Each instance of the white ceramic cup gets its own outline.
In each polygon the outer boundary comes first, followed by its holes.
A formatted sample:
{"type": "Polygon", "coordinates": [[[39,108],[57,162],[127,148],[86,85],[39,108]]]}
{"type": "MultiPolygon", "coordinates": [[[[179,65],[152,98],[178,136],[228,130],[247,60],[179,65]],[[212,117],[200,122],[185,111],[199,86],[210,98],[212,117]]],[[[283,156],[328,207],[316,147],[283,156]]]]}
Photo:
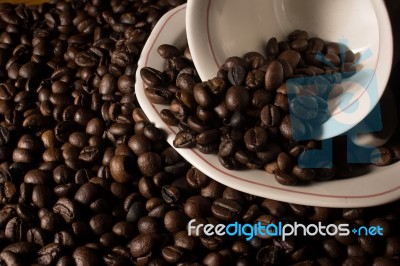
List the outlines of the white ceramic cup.
{"type": "Polygon", "coordinates": [[[356,125],[366,117],[377,104],[385,89],[391,71],[393,56],[393,40],[390,20],[383,0],[253,0],[249,1],[237,0],[188,0],[186,22],[187,37],[193,60],[197,70],[203,81],[215,77],[219,68],[229,56],[241,56],[250,51],[257,51],[263,53],[267,42],[269,38],[275,37],[279,40],[284,40],[290,32],[299,29],[307,31],[311,37],[319,37],[327,41],[338,42],[345,44],[357,54],[358,60],[357,74],[343,82],[346,92],[328,101],[328,108],[331,116],[321,127],[313,137],[317,139],[327,139],[344,133],[356,125]]]}

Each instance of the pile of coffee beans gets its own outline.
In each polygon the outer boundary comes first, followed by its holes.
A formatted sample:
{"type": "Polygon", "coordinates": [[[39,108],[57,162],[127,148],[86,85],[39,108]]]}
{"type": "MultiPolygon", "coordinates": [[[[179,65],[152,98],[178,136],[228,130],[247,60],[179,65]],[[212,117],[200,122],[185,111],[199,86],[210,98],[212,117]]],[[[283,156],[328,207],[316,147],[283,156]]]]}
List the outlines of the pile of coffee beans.
{"type": "MultiPolygon", "coordinates": [[[[34,6],[0,3],[0,265],[96,265],[182,265],[347,265],[398,265],[400,253],[400,201],[374,208],[348,209],[333,209],[294,205],[248,195],[218,183],[191,166],[164,140],[163,133],[148,121],[136,101],[134,80],[138,57],[147,38],[158,19],[168,10],[183,3],[178,0],[72,0],[34,6]],[[281,222],[324,223],[348,223],[352,225],[379,225],[384,228],[384,235],[376,237],[338,236],[290,237],[284,241],[276,237],[256,237],[247,242],[244,236],[223,236],[189,235],[186,228],[190,219],[196,219],[196,223],[226,224],[233,221],[265,224],[281,222]]],[[[176,59],[169,62],[178,65],[184,60],[176,59]]]]}
{"type": "MultiPolygon", "coordinates": [[[[160,116],[167,125],[180,127],[173,144],[177,148],[189,148],[196,147],[200,152],[217,154],[220,163],[226,168],[232,170],[247,168],[254,169],[262,169],[275,176],[277,182],[284,185],[303,185],[315,180],[327,180],[335,178],[345,178],[358,175],[365,168],[360,165],[350,165],[346,163],[346,140],[342,138],[334,138],[335,156],[333,165],[328,163],[328,157],[311,158],[309,154],[303,152],[321,148],[321,143],[313,140],[302,141],[294,136],[311,136],[328,117],[327,100],[344,91],[340,84],[342,79],[355,73],[355,54],[340,43],[328,43],[318,38],[309,38],[307,32],[299,30],[290,33],[287,41],[278,42],[276,38],[271,38],[266,45],[265,56],[257,52],[250,52],[241,57],[229,57],[219,70],[217,76],[205,82],[201,82],[190,56],[190,52],[187,47],[183,51],[171,45],[163,44],[158,49],[159,55],[166,60],[166,68],[162,72],[148,66],[140,70],[141,76],[147,87],[144,92],[152,103],[169,106],[160,112],[160,116]],[[310,168],[302,167],[300,161],[314,163],[310,168]],[[286,80],[294,81],[294,89],[289,89],[286,80]],[[290,97],[291,93],[299,93],[297,97],[290,97]]],[[[371,152],[371,162],[377,165],[385,166],[399,160],[399,145],[388,148],[381,148],[379,152],[371,152]]]]}

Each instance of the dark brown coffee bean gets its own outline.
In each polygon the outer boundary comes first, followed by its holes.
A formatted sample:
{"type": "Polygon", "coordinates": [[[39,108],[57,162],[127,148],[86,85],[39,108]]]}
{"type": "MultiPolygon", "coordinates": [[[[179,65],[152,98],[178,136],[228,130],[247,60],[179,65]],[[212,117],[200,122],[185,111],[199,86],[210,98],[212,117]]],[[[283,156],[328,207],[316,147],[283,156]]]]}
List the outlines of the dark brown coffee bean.
{"type": "Polygon", "coordinates": [[[136,167],[134,165],[129,162],[129,157],[124,156],[120,155],[116,155],[111,159],[110,164],[110,168],[111,174],[115,181],[122,183],[125,183],[133,181],[136,167]]]}
{"type": "Polygon", "coordinates": [[[170,204],[173,203],[177,202],[180,198],[180,192],[178,188],[174,186],[173,186],[166,185],[162,187],[161,194],[164,201],[170,204]]]}
{"type": "Polygon", "coordinates": [[[186,148],[190,147],[195,144],[196,140],[196,134],[192,131],[186,130],[182,130],[178,132],[173,142],[174,147],[179,148],[186,148]]]}
{"type": "Polygon", "coordinates": [[[279,59],[282,59],[288,62],[292,67],[292,68],[296,68],[300,61],[301,57],[300,53],[294,50],[287,50],[285,51],[279,55],[279,59]]]}
{"type": "Polygon", "coordinates": [[[244,87],[236,85],[229,88],[226,93],[225,100],[227,108],[231,111],[239,111],[244,110],[248,107],[249,103],[249,93],[244,87]]]}
{"type": "Polygon", "coordinates": [[[292,160],[288,154],[284,152],[282,152],[278,154],[277,158],[277,162],[279,170],[283,172],[287,173],[292,171],[293,163],[292,165],[292,160]]]}
{"type": "Polygon", "coordinates": [[[278,55],[279,53],[278,43],[277,39],[273,37],[269,39],[266,48],[266,52],[267,56],[272,56],[274,57],[278,55]]]}
{"type": "Polygon", "coordinates": [[[231,138],[227,138],[223,140],[222,140],[219,146],[218,153],[219,156],[224,157],[232,156],[236,151],[236,145],[235,141],[231,138]]]}
{"type": "Polygon", "coordinates": [[[277,61],[274,61],[269,65],[265,74],[265,88],[270,91],[275,90],[283,83],[284,74],[283,71],[283,67],[281,63],[281,62],[277,61]]]}
{"type": "Polygon", "coordinates": [[[245,145],[248,150],[253,151],[259,151],[263,149],[265,147],[267,143],[268,135],[265,129],[261,127],[255,127],[251,129],[250,129],[245,133],[244,138],[245,145]]]}
{"type": "Polygon", "coordinates": [[[274,172],[275,174],[275,178],[278,183],[284,185],[290,186],[295,185],[298,183],[298,179],[293,175],[290,173],[285,173],[281,171],[278,169],[277,168],[274,172]]]}
{"type": "Polygon", "coordinates": [[[53,207],[54,214],[55,213],[57,213],[61,215],[64,219],[66,223],[70,223],[74,222],[78,214],[77,213],[77,207],[74,201],[69,200],[71,199],[65,198],[60,198],[57,202],[53,207]]]}
{"type": "Polygon", "coordinates": [[[146,95],[150,100],[152,102],[156,104],[168,104],[171,100],[173,96],[173,94],[167,90],[163,88],[155,87],[157,88],[146,88],[145,91],[146,95]]]}
{"type": "Polygon", "coordinates": [[[206,186],[208,181],[208,177],[197,169],[195,168],[190,168],[186,175],[186,179],[189,185],[194,188],[201,188],[206,186]]]}
{"type": "Polygon", "coordinates": [[[172,126],[177,126],[179,122],[179,121],[170,110],[166,109],[164,109],[160,112],[160,116],[161,118],[167,125],[172,126]]]}
{"type": "Polygon", "coordinates": [[[297,51],[301,53],[307,50],[309,46],[309,44],[307,40],[305,39],[301,39],[300,38],[293,40],[290,44],[292,49],[297,51]]]}
{"type": "Polygon", "coordinates": [[[49,265],[53,264],[57,261],[60,256],[63,249],[61,245],[56,243],[52,243],[43,247],[37,252],[38,254],[38,260],[37,258],[38,263],[42,264],[43,265],[49,265]]]}
{"type": "Polygon", "coordinates": [[[182,248],[174,246],[167,246],[162,249],[162,255],[165,260],[170,263],[176,263],[182,258],[184,254],[184,250],[182,248]]]}
{"type": "Polygon", "coordinates": [[[316,54],[322,51],[324,47],[324,41],[322,39],[318,38],[312,38],[310,39],[309,40],[309,46],[307,52],[307,53],[316,54]]]}
{"type": "Polygon", "coordinates": [[[99,260],[95,251],[87,247],[82,246],[75,249],[72,255],[76,265],[78,266],[91,265],[97,265],[99,264],[99,260]]]}
{"type": "Polygon", "coordinates": [[[19,75],[21,78],[28,79],[32,77],[34,77],[40,74],[41,68],[43,72],[42,66],[41,66],[37,63],[33,62],[29,62],[25,64],[21,66],[21,67],[19,70],[19,75]]]}
{"type": "Polygon", "coordinates": [[[175,57],[177,57],[181,55],[181,53],[178,48],[177,48],[174,46],[166,44],[161,44],[157,49],[158,54],[164,59],[171,59],[175,57]]]}
{"type": "Polygon", "coordinates": [[[213,102],[211,95],[207,90],[206,84],[204,83],[197,83],[193,88],[193,95],[196,102],[196,103],[202,107],[207,108],[212,107],[210,106],[214,103],[213,102]]]}
{"type": "Polygon", "coordinates": [[[219,131],[216,129],[211,129],[206,131],[205,131],[197,135],[196,138],[197,143],[201,144],[202,145],[206,145],[212,143],[216,141],[219,135],[219,131]]]}
{"type": "Polygon", "coordinates": [[[228,78],[231,84],[234,85],[242,85],[244,82],[246,78],[247,73],[246,69],[242,66],[240,65],[236,65],[228,70],[228,78]]]}
{"type": "Polygon", "coordinates": [[[100,189],[99,185],[97,185],[91,182],[87,182],[80,187],[76,193],[74,197],[75,200],[84,205],[88,205],[93,202],[93,201],[99,197],[100,189]]]}
{"type": "Polygon", "coordinates": [[[174,210],[171,210],[166,213],[165,212],[164,221],[164,225],[166,230],[172,233],[175,233],[186,229],[187,217],[183,212],[174,210]]]}
{"type": "Polygon", "coordinates": [[[192,196],[186,200],[184,207],[185,214],[191,219],[199,217],[206,217],[210,212],[211,202],[206,198],[202,196],[192,196]]]}
{"type": "Polygon", "coordinates": [[[11,251],[2,251],[0,254],[0,262],[4,264],[5,265],[16,265],[14,266],[24,265],[21,260],[20,256],[17,255],[11,251]]]}
{"type": "Polygon", "coordinates": [[[0,126],[0,146],[4,146],[5,145],[10,141],[10,137],[11,137],[10,133],[7,128],[6,128],[2,126],[0,126]]]}
{"type": "Polygon", "coordinates": [[[309,181],[313,179],[314,179],[315,175],[316,175],[316,171],[314,169],[308,168],[303,168],[298,165],[295,165],[292,170],[292,174],[298,178],[305,181],[309,181]]]}
{"type": "Polygon", "coordinates": [[[288,35],[288,40],[291,41],[298,39],[303,39],[307,40],[309,36],[307,32],[302,30],[296,30],[292,32],[288,35]]]}
{"type": "Polygon", "coordinates": [[[156,245],[156,237],[152,234],[140,234],[133,239],[130,244],[130,254],[134,257],[136,258],[145,256],[151,252],[156,245]]]}
{"type": "Polygon", "coordinates": [[[236,202],[232,200],[221,198],[219,198],[214,201],[211,207],[211,210],[214,216],[224,221],[232,221],[236,219],[237,217],[241,215],[242,209],[240,205],[236,202]]]}
{"type": "Polygon", "coordinates": [[[265,106],[264,106],[261,111],[260,117],[262,124],[260,124],[264,127],[274,127],[279,125],[280,121],[280,112],[277,106],[269,104],[265,106]]]}

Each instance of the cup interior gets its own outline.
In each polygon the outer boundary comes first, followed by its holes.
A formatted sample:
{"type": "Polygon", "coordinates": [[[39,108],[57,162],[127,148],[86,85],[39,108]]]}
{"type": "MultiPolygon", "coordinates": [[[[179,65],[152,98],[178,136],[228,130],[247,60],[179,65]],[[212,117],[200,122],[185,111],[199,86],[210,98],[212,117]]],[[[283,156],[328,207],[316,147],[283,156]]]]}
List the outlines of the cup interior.
{"type": "Polygon", "coordinates": [[[242,56],[249,51],[256,51],[265,54],[265,48],[268,41],[271,37],[275,37],[279,40],[286,40],[289,33],[298,29],[307,31],[310,37],[318,37],[328,42],[338,42],[348,47],[356,54],[357,74],[343,81],[344,93],[328,101],[328,107],[331,117],[324,124],[314,138],[321,139],[329,138],[344,133],[366,117],[377,104],[386,86],[392,66],[393,42],[390,23],[386,8],[383,0],[279,0],[254,0],[250,2],[239,0],[207,0],[203,1],[189,0],[188,5],[186,24],[189,45],[195,65],[202,80],[207,80],[216,76],[218,69],[229,56],[242,56]]]}
{"type": "Polygon", "coordinates": [[[209,6],[207,11],[209,40],[219,65],[223,63],[227,56],[240,55],[253,50],[263,53],[267,42],[269,38],[275,37],[279,40],[285,40],[288,34],[297,29],[307,30],[310,36],[317,36],[327,41],[345,43],[353,52],[363,54],[369,50],[371,55],[361,63],[368,68],[375,68],[379,53],[379,24],[372,1],[358,0],[283,0],[279,1],[269,0],[254,0],[250,3],[240,0],[219,0],[209,2],[209,6]]]}

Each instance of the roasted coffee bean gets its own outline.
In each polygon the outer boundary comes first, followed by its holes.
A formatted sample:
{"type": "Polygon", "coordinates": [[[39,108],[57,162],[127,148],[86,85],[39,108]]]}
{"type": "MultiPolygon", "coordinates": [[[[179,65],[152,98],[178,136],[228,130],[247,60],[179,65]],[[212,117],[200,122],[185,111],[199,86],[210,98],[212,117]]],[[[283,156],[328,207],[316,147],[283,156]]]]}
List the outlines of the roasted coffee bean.
{"type": "Polygon", "coordinates": [[[185,148],[190,147],[195,144],[196,139],[196,135],[193,131],[185,130],[181,130],[183,131],[179,131],[175,138],[173,142],[174,147],[179,148],[185,148]]]}
{"type": "Polygon", "coordinates": [[[268,135],[265,129],[261,127],[256,127],[252,128],[247,131],[246,132],[244,136],[244,142],[247,149],[251,151],[259,151],[265,147],[267,143],[268,135]]]}
{"type": "Polygon", "coordinates": [[[156,104],[168,104],[172,98],[173,96],[173,94],[167,90],[166,89],[155,87],[157,88],[146,88],[145,91],[146,95],[151,101],[152,102],[156,104]]]}
{"type": "Polygon", "coordinates": [[[128,157],[121,155],[116,155],[111,159],[110,164],[110,168],[111,174],[115,181],[122,183],[130,182],[133,181],[134,177],[135,170],[135,166],[129,163],[129,157],[128,157]]]}
{"type": "Polygon", "coordinates": [[[207,87],[205,83],[198,83],[200,84],[196,84],[193,88],[193,96],[197,104],[202,107],[207,108],[211,107],[213,103],[213,98],[212,100],[211,94],[207,89],[207,87]]]}
{"type": "Polygon", "coordinates": [[[293,174],[289,173],[285,173],[278,169],[272,172],[274,172],[276,181],[280,184],[289,186],[296,185],[298,182],[298,180],[293,174]]]}
{"type": "Polygon", "coordinates": [[[181,55],[181,52],[174,46],[166,44],[162,44],[164,45],[160,45],[157,49],[158,54],[163,58],[166,59],[171,59],[175,57],[177,57],[181,55]]]}
{"type": "Polygon", "coordinates": [[[166,201],[164,202],[170,203],[170,204],[178,201],[180,197],[180,192],[178,188],[174,186],[173,186],[165,185],[167,186],[163,186],[161,192],[162,198],[166,201]]]}
{"type": "Polygon", "coordinates": [[[292,161],[290,157],[287,153],[283,152],[280,152],[277,157],[277,161],[278,169],[283,172],[286,173],[291,172],[292,170],[292,165],[293,165],[292,161]]]}
{"type": "Polygon", "coordinates": [[[262,123],[261,126],[266,127],[274,127],[279,125],[280,121],[280,112],[277,106],[269,104],[265,106],[264,106],[261,111],[260,118],[262,123]]]}
{"type": "Polygon", "coordinates": [[[163,82],[165,78],[163,73],[153,68],[148,67],[140,70],[140,73],[141,77],[146,85],[150,87],[155,87],[160,86],[163,82]]]}
{"type": "Polygon", "coordinates": [[[272,91],[277,89],[283,82],[284,76],[283,67],[280,61],[275,60],[269,65],[265,74],[265,88],[268,90],[272,91]]]}
{"type": "Polygon", "coordinates": [[[229,69],[228,74],[228,78],[231,84],[234,85],[242,85],[244,82],[246,78],[247,71],[246,70],[243,66],[239,65],[237,65],[229,69]]]}
{"type": "Polygon", "coordinates": [[[266,48],[266,52],[267,56],[274,56],[274,57],[278,55],[279,54],[278,41],[275,37],[269,39],[266,48]]]}
{"type": "Polygon", "coordinates": [[[211,207],[211,210],[214,216],[224,221],[230,221],[235,220],[240,214],[241,216],[242,209],[240,205],[236,202],[232,200],[221,198],[219,198],[214,201],[211,207]]]}
{"type": "Polygon", "coordinates": [[[208,181],[208,177],[197,169],[195,168],[190,168],[186,175],[186,179],[189,185],[194,188],[201,188],[206,186],[208,181]]]}
{"type": "Polygon", "coordinates": [[[75,249],[72,255],[76,265],[78,266],[89,265],[95,265],[99,264],[99,260],[95,251],[87,247],[82,246],[75,249]]]}
{"type": "Polygon", "coordinates": [[[49,265],[53,264],[57,261],[60,256],[62,251],[62,247],[61,245],[56,243],[52,243],[43,247],[37,252],[38,254],[38,260],[37,258],[38,263],[45,265],[49,265]]]}
{"type": "Polygon", "coordinates": [[[10,134],[10,133],[7,128],[6,128],[2,126],[0,126],[0,146],[6,145],[10,140],[11,135],[10,134]]]}
{"type": "Polygon", "coordinates": [[[67,198],[60,198],[53,207],[53,211],[56,213],[60,214],[64,219],[66,223],[72,223],[76,219],[78,208],[75,203],[75,202],[67,198]]]}
{"type": "Polygon", "coordinates": [[[243,87],[238,85],[236,85],[229,88],[226,93],[225,100],[227,108],[231,111],[238,111],[245,110],[249,104],[249,94],[247,90],[243,87]]]}
{"type": "Polygon", "coordinates": [[[185,214],[191,219],[199,217],[205,217],[209,214],[211,205],[211,202],[206,198],[202,196],[194,196],[189,198],[188,198],[185,203],[184,208],[185,214]]]}
{"type": "Polygon", "coordinates": [[[183,212],[174,210],[171,210],[166,213],[165,212],[164,221],[164,225],[167,231],[174,233],[178,232],[182,230],[185,230],[187,221],[187,217],[183,212]]]}
{"type": "Polygon", "coordinates": [[[130,254],[134,257],[136,258],[145,256],[149,254],[153,249],[156,245],[156,237],[152,234],[140,234],[137,236],[131,241],[130,246],[130,254]]]}

